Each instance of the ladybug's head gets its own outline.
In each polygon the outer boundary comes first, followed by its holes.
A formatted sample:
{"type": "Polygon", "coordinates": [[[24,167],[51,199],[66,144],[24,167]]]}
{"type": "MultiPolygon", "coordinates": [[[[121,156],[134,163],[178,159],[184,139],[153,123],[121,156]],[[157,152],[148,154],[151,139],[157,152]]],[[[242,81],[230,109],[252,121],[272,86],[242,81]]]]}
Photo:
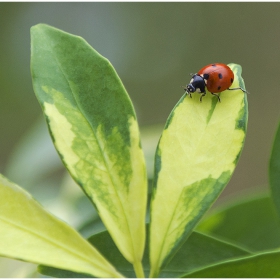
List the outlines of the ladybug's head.
{"type": "Polygon", "coordinates": [[[188,93],[192,93],[196,91],[196,90],[192,83],[190,83],[190,85],[189,83],[185,89],[188,93]]]}
{"type": "Polygon", "coordinates": [[[206,87],[205,81],[203,77],[197,74],[193,75],[191,80],[189,84],[186,86],[185,91],[188,93],[198,92],[199,93],[204,93],[205,91],[205,85],[206,87]]]}

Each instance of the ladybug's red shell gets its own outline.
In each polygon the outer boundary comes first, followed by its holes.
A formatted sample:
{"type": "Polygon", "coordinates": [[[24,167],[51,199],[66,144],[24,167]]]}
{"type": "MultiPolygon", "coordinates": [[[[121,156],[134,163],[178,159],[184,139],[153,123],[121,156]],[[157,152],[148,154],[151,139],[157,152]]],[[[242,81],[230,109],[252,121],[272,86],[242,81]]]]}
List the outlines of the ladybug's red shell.
{"type": "Polygon", "coordinates": [[[214,63],[216,64],[211,64],[204,67],[196,74],[203,77],[205,81],[205,84],[209,92],[216,93],[222,92],[223,91],[229,88],[232,84],[234,79],[234,75],[232,71],[227,65],[219,63],[214,63]]]}

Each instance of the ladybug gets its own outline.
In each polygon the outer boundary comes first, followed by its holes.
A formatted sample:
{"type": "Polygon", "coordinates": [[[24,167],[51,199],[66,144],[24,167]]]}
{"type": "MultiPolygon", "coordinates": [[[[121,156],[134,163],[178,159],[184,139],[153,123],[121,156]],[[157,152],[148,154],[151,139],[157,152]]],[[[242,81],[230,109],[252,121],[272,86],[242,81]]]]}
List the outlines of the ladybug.
{"type": "Polygon", "coordinates": [[[190,83],[184,88],[185,92],[192,98],[192,93],[197,92],[201,94],[200,98],[200,102],[202,101],[202,97],[206,96],[206,88],[211,94],[216,96],[220,103],[220,98],[217,93],[227,90],[237,90],[239,89],[246,93],[246,90],[239,87],[237,88],[229,88],[232,84],[234,80],[234,74],[232,70],[226,65],[221,63],[213,63],[215,64],[210,64],[204,67],[192,76],[190,83]]]}

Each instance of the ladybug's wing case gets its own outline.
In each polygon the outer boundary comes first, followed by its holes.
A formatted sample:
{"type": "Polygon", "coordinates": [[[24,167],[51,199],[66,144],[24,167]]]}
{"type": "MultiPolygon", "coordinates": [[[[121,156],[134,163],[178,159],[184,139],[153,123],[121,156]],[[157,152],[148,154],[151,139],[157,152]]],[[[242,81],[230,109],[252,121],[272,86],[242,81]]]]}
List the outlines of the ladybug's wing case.
{"type": "Polygon", "coordinates": [[[208,80],[206,85],[208,90],[213,93],[218,93],[223,91],[227,89],[231,84],[230,85],[227,81],[220,78],[219,78],[222,74],[220,73],[214,72],[209,76],[209,80],[208,80]]]}
{"type": "Polygon", "coordinates": [[[224,64],[217,63],[215,64],[211,64],[204,67],[198,72],[198,75],[200,75],[204,77],[206,81],[206,86],[209,92],[216,93],[221,92],[229,88],[231,85],[233,81],[234,77],[234,75],[232,71],[228,66],[224,64]]]}

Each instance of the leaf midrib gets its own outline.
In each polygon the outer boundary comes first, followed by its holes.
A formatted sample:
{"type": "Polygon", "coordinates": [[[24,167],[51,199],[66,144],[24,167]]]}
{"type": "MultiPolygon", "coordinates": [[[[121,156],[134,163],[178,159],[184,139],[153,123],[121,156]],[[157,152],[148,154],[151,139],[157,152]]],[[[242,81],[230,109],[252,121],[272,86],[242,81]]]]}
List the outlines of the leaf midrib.
{"type": "Polygon", "coordinates": [[[93,262],[92,262],[91,258],[88,258],[73,250],[69,249],[69,247],[65,246],[64,243],[58,242],[55,240],[48,238],[48,236],[44,236],[43,233],[37,232],[28,228],[13,222],[4,218],[0,216],[0,220],[5,223],[10,225],[16,228],[20,229],[20,230],[37,237],[39,239],[46,241],[56,247],[60,248],[69,253],[75,256],[77,256],[81,259],[91,264],[99,269],[104,271],[104,268],[100,266],[93,262]]]}

